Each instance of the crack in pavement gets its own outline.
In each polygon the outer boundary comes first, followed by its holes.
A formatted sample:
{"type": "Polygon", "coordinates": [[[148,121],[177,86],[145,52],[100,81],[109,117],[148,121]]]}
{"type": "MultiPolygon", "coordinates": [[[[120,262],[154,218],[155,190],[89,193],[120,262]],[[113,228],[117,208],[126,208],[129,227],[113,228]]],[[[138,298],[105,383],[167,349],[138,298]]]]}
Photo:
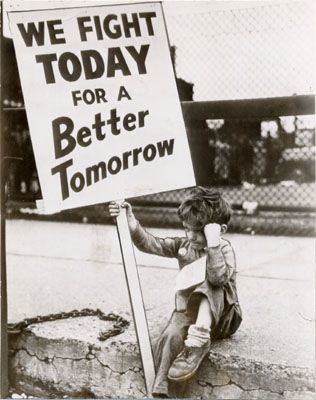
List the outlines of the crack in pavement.
{"type": "Polygon", "coordinates": [[[284,396],[285,392],[289,392],[294,393],[299,392],[299,393],[303,392],[314,393],[314,391],[310,391],[309,389],[304,386],[299,387],[295,390],[285,389],[278,391],[271,390],[266,388],[263,388],[259,386],[257,388],[253,389],[246,388],[244,387],[239,383],[231,379],[230,378],[229,382],[221,385],[219,384],[213,384],[209,382],[202,380],[197,381],[198,384],[203,387],[208,386],[212,388],[212,393],[214,388],[223,388],[230,385],[233,385],[245,392],[254,392],[259,390],[262,391],[283,396],[284,396]]]}
{"type": "MultiPolygon", "coordinates": [[[[39,354],[33,353],[32,353],[27,349],[23,347],[22,347],[18,349],[17,350],[15,353],[16,354],[21,351],[23,351],[27,353],[30,357],[34,357],[38,359],[38,360],[47,364],[53,363],[52,362],[56,359],[68,360],[75,361],[81,361],[87,359],[87,357],[77,358],[64,357],[58,356],[48,357],[42,358],[37,355],[39,354]]],[[[87,356],[89,354],[88,352],[87,356]]]]}
{"type": "Polygon", "coordinates": [[[143,376],[143,373],[141,368],[137,367],[136,366],[132,368],[128,368],[127,370],[123,371],[119,371],[115,370],[108,365],[109,364],[104,364],[97,356],[96,354],[95,356],[96,360],[104,367],[109,369],[112,372],[117,374],[122,375],[126,374],[127,372],[140,373],[141,376],[143,376]]]}
{"type": "Polygon", "coordinates": [[[92,354],[88,352],[86,357],[77,358],[56,356],[42,358],[37,355],[39,354],[32,353],[27,349],[23,347],[21,348],[20,348],[15,351],[15,355],[19,353],[24,351],[29,357],[34,357],[41,362],[45,363],[46,364],[52,364],[53,366],[56,370],[56,372],[58,372],[56,367],[54,364],[55,359],[67,360],[75,362],[86,360],[89,362],[90,361],[94,359],[98,361],[101,366],[107,368],[113,373],[120,375],[123,375],[129,372],[138,373],[142,376],[143,376],[142,369],[138,367],[128,368],[127,370],[123,371],[118,371],[112,368],[107,364],[104,364],[97,356],[92,354]]]}

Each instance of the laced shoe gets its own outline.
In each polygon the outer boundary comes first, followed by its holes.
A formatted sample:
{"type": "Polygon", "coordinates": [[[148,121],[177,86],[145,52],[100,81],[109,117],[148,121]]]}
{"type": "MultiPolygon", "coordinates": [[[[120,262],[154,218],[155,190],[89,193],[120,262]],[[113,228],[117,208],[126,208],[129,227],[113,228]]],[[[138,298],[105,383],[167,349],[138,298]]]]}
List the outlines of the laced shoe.
{"type": "Polygon", "coordinates": [[[209,339],[206,344],[201,347],[191,347],[185,346],[183,349],[175,359],[171,366],[169,370],[168,377],[171,381],[177,381],[175,382],[183,381],[187,380],[194,376],[202,361],[209,351],[211,343],[209,339]]]}

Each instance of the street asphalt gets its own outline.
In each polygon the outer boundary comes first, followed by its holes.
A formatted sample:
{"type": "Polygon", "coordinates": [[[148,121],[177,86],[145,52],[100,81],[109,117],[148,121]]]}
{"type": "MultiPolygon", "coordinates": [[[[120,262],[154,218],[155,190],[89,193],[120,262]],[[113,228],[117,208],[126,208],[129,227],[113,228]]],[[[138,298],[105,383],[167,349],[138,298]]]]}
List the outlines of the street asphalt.
{"type": "MultiPolygon", "coordinates": [[[[115,226],[21,220],[8,220],[6,224],[8,297],[8,308],[9,322],[16,322],[27,317],[85,308],[99,308],[105,312],[123,312],[131,315],[127,291],[115,226]]],[[[217,346],[221,346],[224,352],[260,362],[299,367],[314,368],[315,352],[315,291],[314,238],[227,234],[235,249],[237,257],[239,298],[243,311],[243,323],[233,339],[217,346]]],[[[135,250],[150,332],[157,332],[159,326],[167,320],[174,304],[173,289],[178,263],[172,259],[166,259],[141,253],[135,250]]],[[[150,229],[153,233],[163,237],[183,235],[180,230],[150,229]]]]}

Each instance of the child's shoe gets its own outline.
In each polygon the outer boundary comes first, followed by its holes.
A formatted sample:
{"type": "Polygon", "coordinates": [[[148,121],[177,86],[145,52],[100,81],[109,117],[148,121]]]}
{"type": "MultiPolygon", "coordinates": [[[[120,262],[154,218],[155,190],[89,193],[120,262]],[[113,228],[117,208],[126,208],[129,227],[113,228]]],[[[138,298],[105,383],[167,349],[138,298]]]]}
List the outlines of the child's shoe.
{"type": "Polygon", "coordinates": [[[163,393],[153,392],[152,395],[153,398],[161,398],[166,399],[164,398],[169,398],[169,396],[165,393],[163,393]]]}
{"type": "Polygon", "coordinates": [[[169,370],[168,377],[171,381],[183,381],[191,378],[196,372],[205,356],[206,356],[210,349],[211,343],[209,339],[202,347],[191,347],[185,346],[176,358],[172,364],[169,370]]]}

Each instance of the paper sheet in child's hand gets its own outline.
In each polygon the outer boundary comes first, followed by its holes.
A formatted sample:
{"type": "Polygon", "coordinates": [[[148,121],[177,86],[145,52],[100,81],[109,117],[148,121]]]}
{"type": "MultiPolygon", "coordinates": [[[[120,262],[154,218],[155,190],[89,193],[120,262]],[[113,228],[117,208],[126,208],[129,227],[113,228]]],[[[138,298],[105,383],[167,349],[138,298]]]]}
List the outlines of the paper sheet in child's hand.
{"type": "Polygon", "coordinates": [[[200,258],[182,268],[178,273],[176,279],[175,291],[181,290],[184,290],[202,283],[205,279],[206,273],[206,255],[200,258]]]}

